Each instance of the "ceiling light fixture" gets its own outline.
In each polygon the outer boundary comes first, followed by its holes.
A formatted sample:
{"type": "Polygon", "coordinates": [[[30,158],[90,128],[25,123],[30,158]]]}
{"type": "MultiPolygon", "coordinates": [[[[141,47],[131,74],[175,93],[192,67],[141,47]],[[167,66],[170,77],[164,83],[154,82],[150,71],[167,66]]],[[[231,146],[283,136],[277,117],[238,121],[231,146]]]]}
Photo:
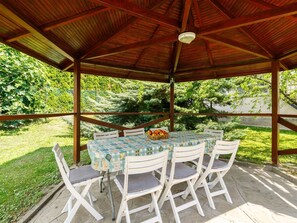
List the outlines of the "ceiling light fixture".
{"type": "Polygon", "coordinates": [[[180,34],[179,33],[178,40],[183,43],[189,44],[195,39],[196,35],[194,32],[184,32],[180,34]]]}

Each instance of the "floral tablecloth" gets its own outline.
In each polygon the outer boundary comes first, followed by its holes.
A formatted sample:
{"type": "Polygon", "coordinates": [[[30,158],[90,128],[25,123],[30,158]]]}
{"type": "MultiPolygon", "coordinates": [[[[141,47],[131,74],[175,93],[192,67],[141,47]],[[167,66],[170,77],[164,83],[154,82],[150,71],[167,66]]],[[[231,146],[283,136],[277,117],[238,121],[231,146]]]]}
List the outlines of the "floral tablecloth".
{"type": "Polygon", "coordinates": [[[148,139],[146,135],[140,136],[135,136],[114,138],[110,139],[98,140],[90,140],[87,145],[88,151],[90,156],[93,169],[100,171],[106,171],[113,172],[117,171],[124,170],[125,162],[125,156],[133,155],[140,156],[148,155],[160,152],[164,150],[169,150],[169,159],[171,159],[174,146],[183,146],[196,145],[203,142],[206,142],[206,149],[205,153],[209,152],[212,147],[214,146],[216,139],[214,136],[207,134],[200,134],[189,131],[182,131],[180,132],[170,132],[168,139],[160,140],[152,140],[148,139]]]}

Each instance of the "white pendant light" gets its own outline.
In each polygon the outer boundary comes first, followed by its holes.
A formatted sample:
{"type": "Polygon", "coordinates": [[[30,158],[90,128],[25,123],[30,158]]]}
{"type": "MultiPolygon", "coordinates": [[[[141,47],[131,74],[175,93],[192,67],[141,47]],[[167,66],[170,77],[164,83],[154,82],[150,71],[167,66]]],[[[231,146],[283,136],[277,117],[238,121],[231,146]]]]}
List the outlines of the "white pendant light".
{"type": "Polygon", "coordinates": [[[178,40],[183,43],[189,44],[195,39],[196,35],[194,32],[184,32],[180,34],[179,33],[178,40]]]}

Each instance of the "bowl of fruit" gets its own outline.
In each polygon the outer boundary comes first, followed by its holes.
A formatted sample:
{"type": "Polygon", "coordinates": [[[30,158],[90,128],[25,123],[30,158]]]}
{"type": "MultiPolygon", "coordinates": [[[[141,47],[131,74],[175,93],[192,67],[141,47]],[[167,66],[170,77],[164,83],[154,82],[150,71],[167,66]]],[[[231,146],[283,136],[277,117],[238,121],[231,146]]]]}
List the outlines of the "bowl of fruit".
{"type": "Polygon", "coordinates": [[[156,129],[154,130],[148,130],[147,133],[146,133],[149,139],[153,140],[168,139],[169,137],[169,133],[167,131],[160,129],[156,129]]]}

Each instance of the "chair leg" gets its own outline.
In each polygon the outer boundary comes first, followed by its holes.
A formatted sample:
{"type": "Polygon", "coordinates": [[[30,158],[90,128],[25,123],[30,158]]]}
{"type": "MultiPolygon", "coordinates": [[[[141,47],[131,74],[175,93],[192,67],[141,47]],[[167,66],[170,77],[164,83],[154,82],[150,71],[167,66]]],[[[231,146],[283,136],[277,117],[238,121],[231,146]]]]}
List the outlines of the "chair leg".
{"type": "Polygon", "coordinates": [[[177,208],[175,204],[173,196],[171,190],[169,190],[168,195],[170,202],[174,215],[176,223],[181,223],[180,220],[178,213],[177,208]]]}
{"type": "Polygon", "coordinates": [[[162,223],[162,220],[160,212],[157,201],[157,198],[154,192],[152,193],[151,194],[152,198],[152,202],[156,213],[157,218],[158,216],[158,221],[161,223],[162,223]]]}
{"type": "Polygon", "coordinates": [[[218,173],[218,178],[222,188],[225,193],[224,194],[226,199],[229,203],[233,203],[229,193],[222,177],[220,173],[218,173]]]}
{"type": "MultiPolygon", "coordinates": [[[[187,180],[188,187],[193,198],[195,202],[196,200],[196,205],[198,212],[201,216],[205,216],[199,201],[194,189],[193,186],[192,182],[189,180],[188,182],[187,180]]],[[[193,184],[195,182],[194,180],[193,184]]]]}
{"type": "Polygon", "coordinates": [[[117,220],[116,218],[116,223],[120,223],[124,212],[125,208],[126,201],[123,199],[122,199],[119,210],[118,211],[117,220]]]}
{"type": "Polygon", "coordinates": [[[206,180],[205,178],[202,182],[204,188],[208,199],[209,204],[212,209],[216,209],[211,195],[208,185],[206,181],[206,180]]]}
{"type": "Polygon", "coordinates": [[[159,207],[162,208],[165,201],[171,188],[170,186],[166,185],[164,192],[162,194],[160,199],[158,203],[159,207]]]}
{"type": "Polygon", "coordinates": [[[126,223],[131,223],[129,210],[128,205],[128,204],[126,201],[125,208],[125,213],[126,219],[126,223]]]}

